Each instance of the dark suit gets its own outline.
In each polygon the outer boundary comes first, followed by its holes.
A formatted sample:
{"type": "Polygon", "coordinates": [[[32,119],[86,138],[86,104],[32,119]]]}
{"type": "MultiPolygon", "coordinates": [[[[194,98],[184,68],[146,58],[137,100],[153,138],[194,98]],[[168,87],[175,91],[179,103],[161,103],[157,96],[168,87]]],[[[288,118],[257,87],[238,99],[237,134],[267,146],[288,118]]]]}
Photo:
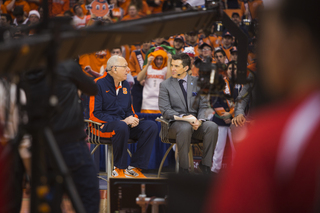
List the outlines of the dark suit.
{"type": "Polygon", "coordinates": [[[200,88],[197,85],[197,78],[188,75],[187,80],[187,106],[178,80],[178,79],[171,77],[160,84],[159,103],[159,108],[164,118],[170,121],[169,138],[176,139],[177,147],[178,145],[180,166],[184,169],[188,169],[188,152],[192,137],[198,139],[203,140],[203,149],[202,164],[211,167],[214,150],[218,134],[218,126],[214,123],[210,121],[205,121],[195,132],[190,123],[183,121],[174,121],[174,115],[178,116],[183,115],[194,115],[199,120],[206,120],[205,113],[208,108],[208,103],[205,98],[199,97],[196,104],[193,104],[196,98],[196,94],[198,93],[200,88]]]}

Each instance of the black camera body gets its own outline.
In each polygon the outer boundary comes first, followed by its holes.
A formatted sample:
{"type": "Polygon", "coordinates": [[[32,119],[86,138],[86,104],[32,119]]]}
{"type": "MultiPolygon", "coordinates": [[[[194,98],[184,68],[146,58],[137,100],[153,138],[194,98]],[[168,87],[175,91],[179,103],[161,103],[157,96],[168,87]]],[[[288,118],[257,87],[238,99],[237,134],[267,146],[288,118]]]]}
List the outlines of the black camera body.
{"type": "Polygon", "coordinates": [[[221,65],[212,63],[212,57],[208,57],[202,60],[201,58],[196,59],[194,63],[197,68],[199,68],[199,77],[197,83],[200,88],[200,95],[218,95],[219,92],[224,90],[225,86],[225,83],[221,74],[219,74],[223,68],[221,65]]]}

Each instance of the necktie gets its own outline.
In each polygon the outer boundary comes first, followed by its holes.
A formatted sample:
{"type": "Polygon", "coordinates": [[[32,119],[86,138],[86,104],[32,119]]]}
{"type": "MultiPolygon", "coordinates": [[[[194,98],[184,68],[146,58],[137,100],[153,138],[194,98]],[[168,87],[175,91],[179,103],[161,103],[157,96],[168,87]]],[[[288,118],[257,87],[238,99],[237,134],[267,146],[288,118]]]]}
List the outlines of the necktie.
{"type": "Polygon", "coordinates": [[[187,99],[187,93],[183,85],[184,81],[185,82],[182,78],[180,81],[179,79],[179,84],[181,88],[182,92],[183,93],[187,108],[188,108],[187,99]]]}

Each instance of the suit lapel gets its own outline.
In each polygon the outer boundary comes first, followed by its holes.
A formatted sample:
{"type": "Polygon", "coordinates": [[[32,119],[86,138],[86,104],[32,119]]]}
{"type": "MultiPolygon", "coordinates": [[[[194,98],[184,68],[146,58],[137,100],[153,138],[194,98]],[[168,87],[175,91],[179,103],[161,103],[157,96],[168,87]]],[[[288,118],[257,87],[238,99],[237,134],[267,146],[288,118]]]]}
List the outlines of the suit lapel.
{"type": "Polygon", "coordinates": [[[174,88],[178,94],[181,100],[184,105],[184,107],[185,107],[187,108],[183,94],[179,84],[178,79],[174,78],[171,77],[171,84],[174,88]]]}

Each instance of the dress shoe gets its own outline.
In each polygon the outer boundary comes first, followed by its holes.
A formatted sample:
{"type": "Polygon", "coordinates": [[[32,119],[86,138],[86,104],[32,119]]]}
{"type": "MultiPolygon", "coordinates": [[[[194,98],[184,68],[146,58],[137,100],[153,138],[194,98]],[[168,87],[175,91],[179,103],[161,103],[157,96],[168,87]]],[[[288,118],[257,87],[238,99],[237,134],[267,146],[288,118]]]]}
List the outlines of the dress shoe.
{"type": "Polygon", "coordinates": [[[203,165],[201,161],[199,164],[199,167],[203,174],[211,174],[211,168],[208,166],[203,165]]]}

